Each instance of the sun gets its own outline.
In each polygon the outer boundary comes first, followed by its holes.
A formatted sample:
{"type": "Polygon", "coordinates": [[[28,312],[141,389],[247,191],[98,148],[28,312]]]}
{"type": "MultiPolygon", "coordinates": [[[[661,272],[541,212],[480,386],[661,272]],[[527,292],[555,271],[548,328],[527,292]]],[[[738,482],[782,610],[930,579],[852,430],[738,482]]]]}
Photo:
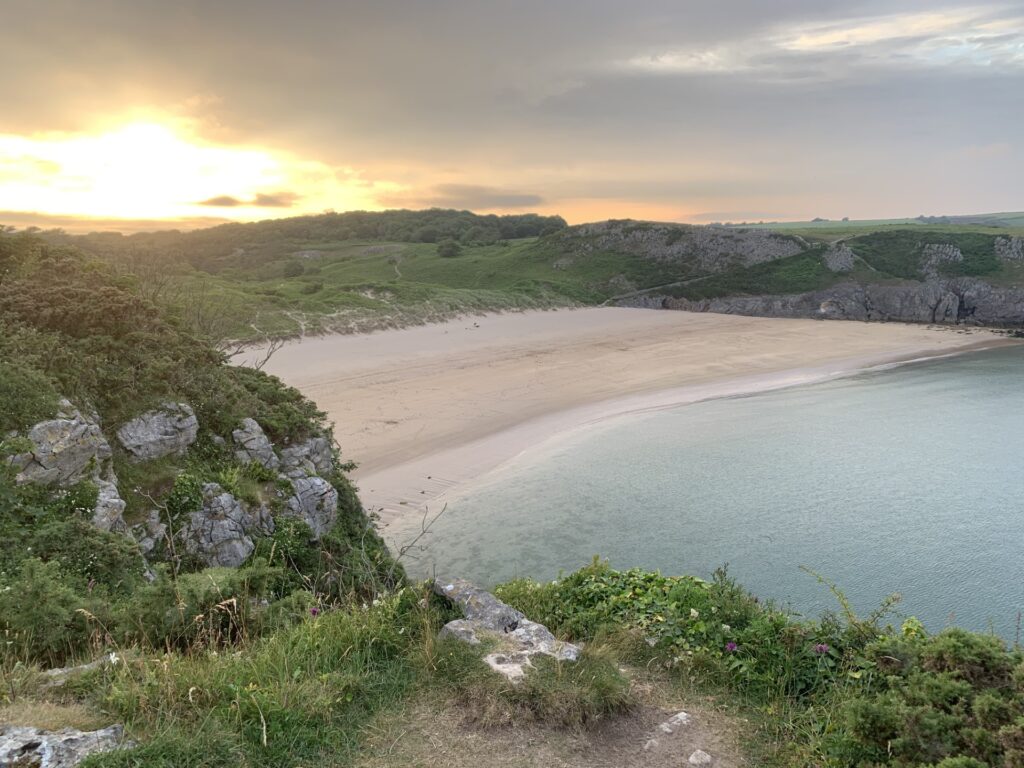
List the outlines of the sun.
{"type": "Polygon", "coordinates": [[[86,217],[136,219],[170,219],[212,215],[240,219],[264,218],[333,208],[372,207],[374,201],[366,200],[358,187],[338,181],[347,177],[328,165],[279,150],[257,147],[230,146],[203,141],[186,123],[137,121],[94,134],[45,133],[28,136],[0,134],[0,210],[86,217]]]}

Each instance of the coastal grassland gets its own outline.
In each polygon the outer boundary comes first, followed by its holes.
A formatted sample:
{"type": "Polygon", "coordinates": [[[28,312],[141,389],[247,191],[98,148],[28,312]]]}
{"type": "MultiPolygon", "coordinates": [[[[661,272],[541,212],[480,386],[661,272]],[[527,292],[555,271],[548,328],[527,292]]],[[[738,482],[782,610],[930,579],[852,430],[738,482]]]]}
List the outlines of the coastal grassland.
{"type": "Polygon", "coordinates": [[[250,341],[333,332],[357,332],[435,322],[465,314],[599,304],[662,288],[662,294],[698,299],[738,293],[758,295],[817,290],[850,279],[865,283],[921,279],[921,246],[927,243],[958,244],[967,258],[959,265],[943,265],[943,275],[983,277],[1001,285],[1021,285],[1019,271],[993,259],[994,238],[1024,234],[1018,214],[971,217],[939,217],[886,221],[830,222],[758,226],[800,245],[804,252],[776,261],[745,266],[741,230],[718,226],[718,249],[705,254],[692,226],[625,220],[569,228],[558,217],[489,217],[454,211],[393,211],[376,214],[332,214],[216,227],[205,230],[140,234],[124,237],[111,232],[75,237],[59,233],[43,233],[48,242],[73,245],[112,265],[143,294],[169,305],[186,325],[209,337],[250,341]],[[861,257],[853,273],[829,273],[820,258],[825,246],[842,240],[861,257]],[[736,240],[737,253],[720,250],[730,238],[736,240]]]}
{"type": "Polygon", "coordinates": [[[836,586],[841,612],[814,620],[799,620],[752,598],[720,571],[711,582],[640,571],[616,572],[599,562],[548,585],[522,580],[499,587],[499,596],[574,641],[602,638],[633,663],[660,664],[683,688],[726,696],[757,725],[748,742],[757,766],[876,766],[970,768],[1024,765],[1024,655],[1018,645],[1008,650],[1000,638],[952,628],[930,637],[916,619],[907,619],[898,629],[882,624],[891,602],[866,619],[856,616],[836,586]]]}
{"type": "MultiPolygon", "coordinates": [[[[854,616],[840,594],[840,613],[811,620],[797,618],[756,600],[720,572],[710,581],[634,570],[619,573],[598,562],[550,584],[521,580],[498,586],[496,593],[564,638],[586,644],[581,662],[539,664],[520,685],[512,685],[486,668],[480,658],[488,648],[437,640],[436,631],[456,613],[425,585],[409,585],[362,603],[303,606],[269,633],[238,635],[215,644],[200,640],[170,649],[143,644],[104,647],[117,661],[76,675],[60,688],[45,688],[34,664],[6,660],[0,667],[4,711],[20,721],[24,713],[44,713],[51,724],[124,722],[139,747],[91,759],[88,766],[264,766],[402,764],[373,757],[391,753],[398,741],[423,728],[421,708],[440,718],[472,723],[476,742],[501,744],[506,728],[529,727],[532,739],[557,743],[568,734],[615,732],[645,700],[659,699],[692,711],[708,704],[731,715],[725,726],[744,742],[750,765],[925,768],[1017,768],[1024,759],[1024,655],[995,637],[951,628],[931,636],[912,618],[895,629],[884,624],[884,608],[868,618],[854,616]]],[[[625,734],[631,750],[639,752],[643,731],[625,734]]]]}

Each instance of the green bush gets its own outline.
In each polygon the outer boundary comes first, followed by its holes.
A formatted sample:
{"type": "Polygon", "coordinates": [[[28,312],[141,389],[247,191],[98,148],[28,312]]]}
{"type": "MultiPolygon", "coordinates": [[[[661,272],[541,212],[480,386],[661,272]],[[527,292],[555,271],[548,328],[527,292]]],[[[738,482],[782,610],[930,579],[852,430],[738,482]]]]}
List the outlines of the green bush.
{"type": "Polygon", "coordinates": [[[57,410],[59,397],[49,378],[37,370],[16,362],[0,359],[0,435],[12,431],[23,431],[36,422],[53,417],[57,410]]]}

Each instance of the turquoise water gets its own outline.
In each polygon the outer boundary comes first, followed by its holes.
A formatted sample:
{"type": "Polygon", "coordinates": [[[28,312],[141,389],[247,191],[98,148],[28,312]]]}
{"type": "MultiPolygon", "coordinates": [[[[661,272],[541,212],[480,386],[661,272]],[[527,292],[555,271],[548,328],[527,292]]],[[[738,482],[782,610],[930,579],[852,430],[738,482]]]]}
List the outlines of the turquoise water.
{"type": "MultiPolygon", "coordinates": [[[[706,576],[722,564],[751,591],[811,616],[838,606],[828,590],[799,568],[805,566],[838,583],[859,610],[870,611],[892,592],[902,592],[899,615],[916,615],[933,631],[951,623],[1013,637],[1024,595],[1024,348],[1005,348],[871,372],[823,384],[697,404],[614,420],[551,442],[497,470],[454,500],[432,529],[425,553],[408,567],[416,574],[460,575],[489,585],[518,575],[547,580],[586,563],[597,553],[619,568],[639,567],[706,576]]],[[[388,534],[401,540],[408,534],[393,527],[388,534]]]]}

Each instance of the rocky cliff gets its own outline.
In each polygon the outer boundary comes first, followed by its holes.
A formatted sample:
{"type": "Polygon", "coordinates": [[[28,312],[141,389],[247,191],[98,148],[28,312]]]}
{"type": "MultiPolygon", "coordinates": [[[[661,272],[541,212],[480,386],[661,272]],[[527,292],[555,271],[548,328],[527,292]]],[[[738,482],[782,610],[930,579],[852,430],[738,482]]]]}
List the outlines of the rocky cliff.
{"type": "Polygon", "coordinates": [[[622,305],[753,316],[978,325],[1001,327],[1024,327],[1024,289],[996,287],[977,279],[960,278],[948,280],[935,279],[923,282],[891,285],[844,282],[823,290],[796,294],[750,296],[746,295],[694,300],[665,296],[646,296],[622,301],[622,305]]]}

